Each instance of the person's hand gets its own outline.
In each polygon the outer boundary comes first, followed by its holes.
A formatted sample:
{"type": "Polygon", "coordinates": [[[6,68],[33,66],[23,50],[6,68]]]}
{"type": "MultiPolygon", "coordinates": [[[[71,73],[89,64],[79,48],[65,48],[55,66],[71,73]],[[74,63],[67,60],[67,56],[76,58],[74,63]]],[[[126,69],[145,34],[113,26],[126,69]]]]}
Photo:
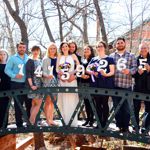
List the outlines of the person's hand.
{"type": "Polygon", "coordinates": [[[68,82],[71,82],[76,79],[76,76],[73,74],[71,74],[68,80],[68,82]]]}
{"type": "Polygon", "coordinates": [[[95,72],[92,74],[96,77],[98,77],[98,72],[95,72]]]}
{"type": "Polygon", "coordinates": [[[31,88],[33,90],[37,90],[37,86],[32,85],[31,88]]]}
{"type": "Polygon", "coordinates": [[[130,70],[128,69],[123,69],[121,72],[126,75],[129,75],[130,74],[130,70]]]}
{"type": "Polygon", "coordinates": [[[138,72],[140,75],[144,73],[144,70],[142,69],[138,69],[138,72]]]}
{"type": "Polygon", "coordinates": [[[19,74],[17,74],[15,78],[18,79],[22,79],[23,75],[19,74]]]}
{"type": "Polygon", "coordinates": [[[144,66],[148,73],[150,70],[150,65],[148,64],[147,64],[144,66]]]}
{"type": "Polygon", "coordinates": [[[83,74],[82,76],[81,74],[81,78],[86,79],[87,79],[91,76],[83,74]]]}
{"type": "Polygon", "coordinates": [[[103,69],[98,72],[100,72],[102,76],[107,77],[107,74],[103,69]]]}
{"type": "Polygon", "coordinates": [[[48,79],[52,80],[50,79],[53,79],[53,75],[49,75],[48,78],[48,79]]]}

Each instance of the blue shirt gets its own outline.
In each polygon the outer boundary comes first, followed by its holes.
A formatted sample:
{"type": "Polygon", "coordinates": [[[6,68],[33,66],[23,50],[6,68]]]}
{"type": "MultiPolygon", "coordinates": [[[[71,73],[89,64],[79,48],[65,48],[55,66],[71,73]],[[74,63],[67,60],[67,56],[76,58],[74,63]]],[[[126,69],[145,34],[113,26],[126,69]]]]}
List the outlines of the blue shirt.
{"type": "Polygon", "coordinates": [[[97,65],[96,69],[93,70],[96,72],[98,72],[98,77],[93,76],[95,77],[94,78],[95,82],[91,81],[93,80],[91,78],[90,85],[91,87],[104,88],[114,88],[114,76],[106,77],[102,76],[100,72],[97,70],[99,66],[101,70],[102,69],[106,71],[106,73],[109,73],[110,71],[110,65],[114,65],[115,64],[113,58],[112,58],[108,56],[107,56],[104,58],[99,58],[99,56],[96,57],[93,57],[88,65],[96,63],[97,65]]]}
{"type": "Polygon", "coordinates": [[[17,52],[16,54],[10,57],[7,63],[5,68],[5,72],[11,79],[11,81],[17,82],[24,83],[26,79],[25,66],[26,63],[28,59],[28,55],[26,54],[25,53],[24,58],[21,58],[19,54],[17,52]],[[23,74],[23,77],[21,79],[17,79],[16,76],[18,74],[23,74]]]}

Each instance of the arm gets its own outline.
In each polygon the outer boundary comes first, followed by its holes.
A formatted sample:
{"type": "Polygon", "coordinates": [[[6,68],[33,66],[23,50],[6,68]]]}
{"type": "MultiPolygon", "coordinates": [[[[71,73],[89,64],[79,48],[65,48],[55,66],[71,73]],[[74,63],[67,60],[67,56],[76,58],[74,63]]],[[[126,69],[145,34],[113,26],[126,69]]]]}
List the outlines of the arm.
{"type": "Polygon", "coordinates": [[[12,70],[13,70],[13,57],[10,57],[10,58],[7,63],[5,69],[5,73],[11,78],[16,78],[16,75],[18,74],[14,74],[12,70]]]}
{"type": "Polygon", "coordinates": [[[76,55],[74,54],[72,54],[72,56],[76,64],[77,65],[75,66],[80,65],[80,63],[76,55]]]}
{"type": "Polygon", "coordinates": [[[110,77],[114,75],[115,71],[115,66],[116,65],[113,64],[109,65],[110,72],[108,73],[107,73],[103,70],[100,71],[101,75],[105,77],[110,77]]]}
{"type": "Polygon", "coordinates": [[[26,76],[29,87],[33,90],[37,89],[36,86],[33,85],[32,76],[33,78],[33,69],[34,65],[32,65],[32,61],[30,60],[28,60],[26,64],[26,69],[25,67],[26,71],[26,76]]]}
{"type": "Polygon", "coordinates": [[[132,55],[132,59],[131,63],[130,74],[133,75],[136,73],[137,69],[137,61],[134,55],[132,55]]]}

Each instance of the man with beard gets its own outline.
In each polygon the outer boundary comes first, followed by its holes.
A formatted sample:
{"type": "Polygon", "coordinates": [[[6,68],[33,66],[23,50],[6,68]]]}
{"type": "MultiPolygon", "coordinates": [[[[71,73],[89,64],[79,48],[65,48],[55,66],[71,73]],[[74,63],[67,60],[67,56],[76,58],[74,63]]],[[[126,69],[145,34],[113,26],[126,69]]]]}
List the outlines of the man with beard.
{"type": "MultiPolygon", "coordinates": [[[[7,63],[5,68],[5,72],[11,79],[11,89],[21,89],[25,88],[26,75],[25,70],[25,66],[28,59],[28,55],[24,52],[26,52],[26,46],[23,42],[19,42],[21,43],[17,44],[17,53],[9,58],[8,62],[7,63]]],[[[14,99],[15,115],[16,123],[17,127],[23,127],[22,113],[20,108],[16,100],[17,99],[14,99]]],[[[16,97],[22,106],[23,106],[24,101],[25,102],[27,114],[29,118],[30,115],[31,102],[28,98],[27,100],[27,95],[20,95],[16,97]]]]}
{"type": "MultiPolygon", "coordinates": [[[[115,89],[118,89],[131,91],[132,89],[132,75],[136,73],[137,64],[135,56],[126,50],[126,43],[124,38],[120,37],[118,38],[117,39],[115,45],[116,51],[110,55],[114,60],[116,65],[115,74],[115,89]]],[[[115,116],[116,122],[116,126],[119,128],[120,132],[128,132],[129,123],[130,119],[130,111],[129,106],[127,100],[122,104],[122,105],[119,110],[116,114],[115,116]]],[[[113,96],[112,98],[113,102],[113,105],[115,110],[122,98],[113,96]]]]}

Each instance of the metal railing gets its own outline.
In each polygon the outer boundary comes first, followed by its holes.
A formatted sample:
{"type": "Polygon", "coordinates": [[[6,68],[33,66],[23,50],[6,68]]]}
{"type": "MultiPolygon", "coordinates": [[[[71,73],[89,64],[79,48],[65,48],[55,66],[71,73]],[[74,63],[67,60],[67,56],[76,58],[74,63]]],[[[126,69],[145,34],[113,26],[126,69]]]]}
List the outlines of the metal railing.
{"type": "Polygon", "coordinates": [[[24,121],[27,123],[27,127],[13,128],[9,128],[9,125],[6,129],[5,127],[7,118],[7,114],[5,115],[5,119],[3,123],[3,127],[0,130],[0,135],[21,133],[38,132],[59,132],[65,134],[88,134],[106,136],[110,137],[114,137],[120,139],[135,141],[146,143],[150,143],[150,136],[147,136],[148,131],[149,133],[150,126],[147,128],[145,132],[141,133],[139,133],[139,131],[135,117],[134,112],[134,108],[133,99],[140,100],[150,101],[150,95],[140,93],[121,90],[109,89],[96,88],[86,87],[52,87],[48,88],[42,88],[35,91],[28,89],[12,90],[0,92],[0,97],[6,97],[6,96],[10,97],[9,105],[8,106],[7,110],[9,111],[10,107],[14,109],[14,107],[12,102],[14,97],[22,111],[24,121]],[[60,126],[41,126],[31,125],[26,112],[23,106],[22,106],[17,98],[17,95],[23,95],[31,93],[29,94],[38,93],[44,94],[44,97],[40,109],[36,118],[36,122],[35,125],[40,119],[41,121],[41,113],[43,112],[43,108],[45,101],[46,95],[50,95],[54,104],[55,110],[57,112],[58,118],[61,121],[62,125],[60,126]],[[112,107],[110,111],[109,117],[105,127],[102,128],[96,109],[93,102],[92,97],[93,93],[95,95],[99,94],[103,95],[120,97],[122,98],[117,107],[116,108],[112,107]],[[79,102],[76,107],[68,124],[65,124],[65,122],[57,105],[57,101],[53,97],[52,93],[78,93],[79,95],[79,102]],[[134,126],[135,128],[135,132],[131,132],[121,133],[119,131],[111,129],[110,126],[113,122],[114,124],[115,115],[121,107],[122,105],[125,101],[127,101],[130,107],[130,127],[134,126]],[[80,112],[83,107],[84,103],[84,98],[85,98],[90,101],[89,102],[91,106],[93,112],[98,126],[98,128],[84,128],[80,126],[76,127],[72,127],[71,124],[73,121],[75,116],[80,112]]]}

